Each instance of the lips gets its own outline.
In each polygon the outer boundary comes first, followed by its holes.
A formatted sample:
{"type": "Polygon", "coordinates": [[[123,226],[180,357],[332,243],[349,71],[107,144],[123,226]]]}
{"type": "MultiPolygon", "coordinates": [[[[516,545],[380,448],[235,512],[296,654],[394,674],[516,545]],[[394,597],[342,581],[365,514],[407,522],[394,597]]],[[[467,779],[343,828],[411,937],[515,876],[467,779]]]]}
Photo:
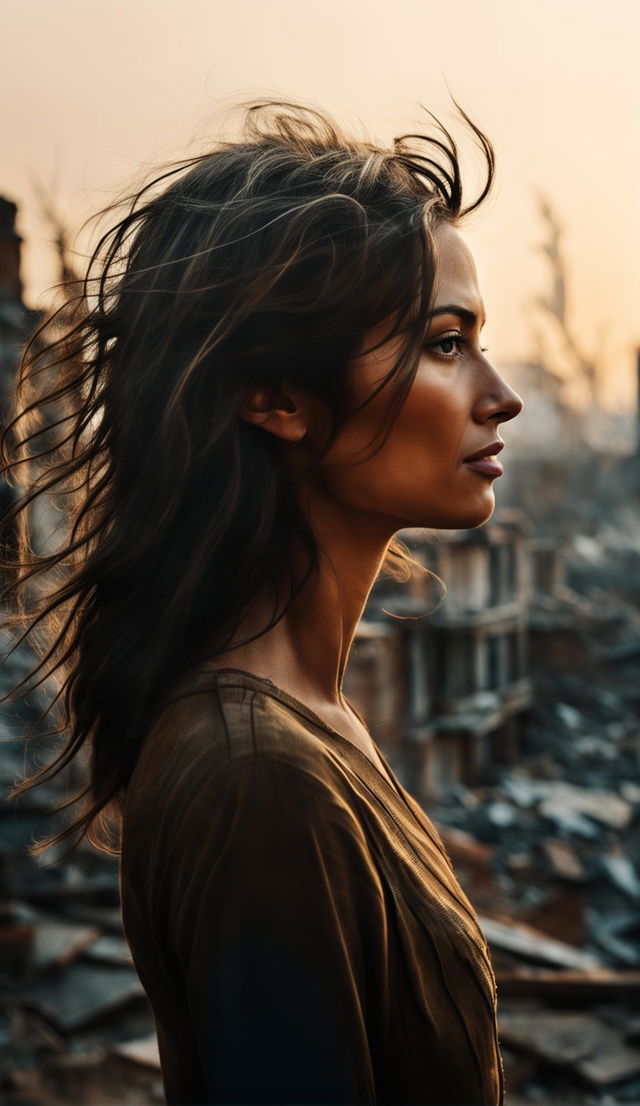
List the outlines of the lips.
{"type": "Polygon", "coordinates": [[[500,441],[496,441],[464,459],[464,462],[468,462],[480,460],[487,457],[494,456],[504,448],[504,442],[500,441]]]}

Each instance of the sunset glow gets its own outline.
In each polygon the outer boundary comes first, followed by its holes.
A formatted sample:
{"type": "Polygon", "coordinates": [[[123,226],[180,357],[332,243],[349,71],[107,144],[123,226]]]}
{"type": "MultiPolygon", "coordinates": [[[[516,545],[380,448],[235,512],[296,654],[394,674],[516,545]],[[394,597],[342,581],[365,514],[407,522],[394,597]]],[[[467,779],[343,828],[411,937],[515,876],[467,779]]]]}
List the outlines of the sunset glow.
{"type": "MultiPolygon", "coordinates": [[[[294,0],[246,0],[238,4],[167,0],[61,0],[57,3],[5,1],[2,7],[4,55],[0,78],[4,103],[0,192],[18,202],[26,302],[43,304],[55,271],[33,183],[46,187],[72,230],[156,162],[202,150],[219,129],[219,119],[235,102],[273,94],[323,105],[349,126],[383,139],[424,127],[423,103],[450,122],[453,117],[447,86],[494,142],[499,163],[495,195],[463,229],[476,256],[487,308],[486,341],[497,361],[533,357],[534,331],[541,321],[534,301],[548,289],[549,268],[539,247],[543,234],[535,203],[538,192],[549,198],[563,227],[572,317],[586,350],[602,350],[608,368],[604,404],[615,409],[635,403],[634,349],[640,341],[640,273],[638,229],[640,178],[638,43],[640,39],[640,8],[628,0],[541,0],[537,3],[463,0],[453,9],[423,0],[325,0],[301,5],[294,0]]],[[[473,182],[473,146],[469,144],[469,176],[473,182]]]]}

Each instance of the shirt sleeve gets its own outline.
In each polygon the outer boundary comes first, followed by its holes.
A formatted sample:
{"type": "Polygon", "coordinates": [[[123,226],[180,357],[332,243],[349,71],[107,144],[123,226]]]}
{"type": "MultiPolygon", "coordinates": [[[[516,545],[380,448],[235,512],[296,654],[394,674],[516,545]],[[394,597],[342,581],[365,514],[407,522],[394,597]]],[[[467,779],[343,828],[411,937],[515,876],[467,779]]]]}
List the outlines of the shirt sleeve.
{"type": "Polygon", "coordinates": [[[384,892],[360,823],[341,796],[305,770],[287,762],[257,756],[227,762],[204,781],[180,830],[179,854],[184,858],[172,926],[172,942],[181,967],[209,1104],[355,1104],[376,1102],[374,1059],[383,1021],[386,932],[384,892]]]}

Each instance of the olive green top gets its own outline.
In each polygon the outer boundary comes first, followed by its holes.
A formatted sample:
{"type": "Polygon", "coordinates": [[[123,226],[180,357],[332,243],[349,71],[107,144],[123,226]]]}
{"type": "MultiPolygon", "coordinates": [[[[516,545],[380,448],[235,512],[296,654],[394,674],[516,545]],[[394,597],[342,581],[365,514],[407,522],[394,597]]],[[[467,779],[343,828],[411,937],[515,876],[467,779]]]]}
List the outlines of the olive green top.
{"type": "Polygon", "coordinates": [[[314,712],[268,680],[236,669],[208,668],[183,681],[148,733],[125,798],[120,880],[123,921],[134,962],[154,1012],[168,1104],[438,1104],[502,1104],[503,1074],[497,1040],[495,982],[483,937],[470,904],[457,881],[436,830],[422,808],[400,784],[377,745],[387,776],[359,748],[326,725],[314,712]]]}

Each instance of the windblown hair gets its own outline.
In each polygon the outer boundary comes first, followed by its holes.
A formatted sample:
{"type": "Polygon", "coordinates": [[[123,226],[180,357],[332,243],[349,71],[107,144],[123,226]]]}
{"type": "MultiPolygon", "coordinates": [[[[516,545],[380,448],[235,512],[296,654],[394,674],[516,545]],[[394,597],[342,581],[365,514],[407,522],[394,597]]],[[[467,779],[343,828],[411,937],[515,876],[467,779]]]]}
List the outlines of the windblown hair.
{"type": "MultiPolygon", "coordinates": [[[[0,438],[1,472],[21,492],[3,524],[17,524],[18,542],[3,599],[9,603],[8,628],[26,627],[13,649],[28,636],[40,661],[6,698],[14,697],[28,679],[53,680],[59,725],[47,735],[67,740],[53,761],[12,788],[11,798],[58,774],[84,747],[88,753],[88,783],[56,810],[80,804],[79,814],[62,829],[30,847],[34,855],[64,838],[86,838],[101,851],[116,853],[121,802],[143,741],[169,687],[196,664],[225,650],[251,600],[269,583],[275,588],[274,616],[262,634],[280,619],[318,566],[318,548],[272,435],[239,416],[239,408],[253,386],[291,383],[323,400],[331,415],[330,431],[315,466],[351,417],[345,403],[346,371],[369,329],[392,320],[388,337],[401,336],[401,353],[380,388],[391,382],[387,434],[413,382],[427,329],[436,265],[432,230],[441,219],[454,223],[482,202],[494,181],[494,155],[489,139],[457,108],[483,151],[484,183],[474,202],[463,208],[460,164],[454,139],[430,112],[429,134],[399,136],[389,149],[348,135],[327,115],[304,105],[273,101],[245,103],[241,137],[169,166],[125,200],[126,212],[99,240],[74,297],[52,312],[29,338],[19,367],[10,419],[0,438]],[[34,551],[28,517],[48,496],[62,507],[66,533],[55,550],[34,551]],[[306,553],[307,567],[298,579],[291,570],[284,604],[277,593],[283,562],[294,538],[306,553]]],[[[405,579],[408,551],[395,540],[383,568],[405,579]]]]}

